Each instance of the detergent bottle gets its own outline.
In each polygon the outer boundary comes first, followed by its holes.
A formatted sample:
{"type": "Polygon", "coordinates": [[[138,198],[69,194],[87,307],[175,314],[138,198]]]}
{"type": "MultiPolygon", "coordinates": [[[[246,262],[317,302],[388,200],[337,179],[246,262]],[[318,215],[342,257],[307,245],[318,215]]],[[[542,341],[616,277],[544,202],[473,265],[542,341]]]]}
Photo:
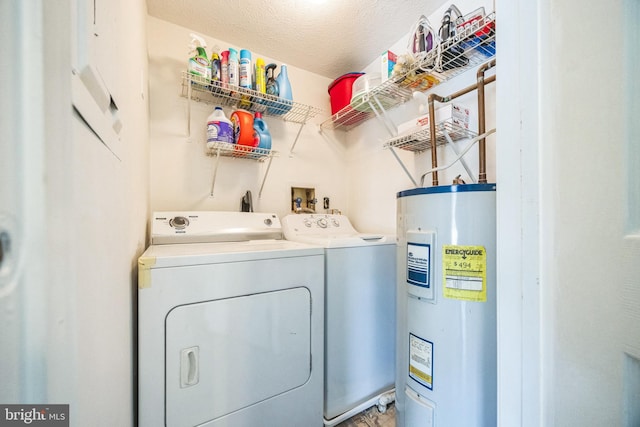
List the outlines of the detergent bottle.
{"type": "Polygon", "coordinates": [[[207,56],[206,49],[206,44],[203,38],[193,33],[191,35],[190,51],[190,55],[192,55],[189,60],[188,69],[191,74],[201,77],[209,83],[211,76],[210,62],[207,56]]]}
{"type": "Polygon", "coordinates": [[[262,118],[262,112],[255,112],[253,123],[253,127],[256,135],[258,139],[258,148],[267,150],[271,150],[271,136],[266,123],[262,118]]]}
{"type": "Polygon", "coordinates": [[[287,68],[286,64],[282,64],[280,68],[280,72],[276,78],[276,82],[278,83],[278,92],[279,90],[278,96],[283,99],[291,101],[293,100],[292,93],[291,85],[289,81],[288,76],[287,68]]]}
{"type": "Polygon", "coordinates": [[[253,120],[253,115],[248,111],[241,109],[237,109],[232,113],[231,118],[236,145],[235,150],[248,152],[253,151],[253,148],[257,146],[259,141],[254,137],[253,120]]]}
{"type": "Polygon", "coordinates": [[[276,81],[278,89],[279,102],[275,105],[268,108],[267,112],[274,115],[280,115],[284,114],[290,110],[292,106],[292,92],[290,83],[288,77],[287,68],[286,64],[282,64],[281,67],[280,72],[276,78],[276,81]]]}
{"type": "Polygon", "coordinates": [[[213,148],[216,142],[234,143],[234,131],[232,122],[226,118],[222,107],[216,106],[212,114],[207,119],[207,148],[213,148]]]}

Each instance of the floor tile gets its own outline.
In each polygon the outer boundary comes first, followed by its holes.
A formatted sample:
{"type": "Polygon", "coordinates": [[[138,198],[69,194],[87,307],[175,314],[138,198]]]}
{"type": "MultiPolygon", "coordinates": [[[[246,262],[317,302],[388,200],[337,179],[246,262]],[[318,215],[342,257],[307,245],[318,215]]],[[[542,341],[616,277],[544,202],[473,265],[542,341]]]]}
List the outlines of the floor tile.
{"type": "Polygon", "coordinates": [[[385,413],[379,413],[376,405],[335,426],[338,427],[395,427],[395,405],[389,404],[385,413]]]}

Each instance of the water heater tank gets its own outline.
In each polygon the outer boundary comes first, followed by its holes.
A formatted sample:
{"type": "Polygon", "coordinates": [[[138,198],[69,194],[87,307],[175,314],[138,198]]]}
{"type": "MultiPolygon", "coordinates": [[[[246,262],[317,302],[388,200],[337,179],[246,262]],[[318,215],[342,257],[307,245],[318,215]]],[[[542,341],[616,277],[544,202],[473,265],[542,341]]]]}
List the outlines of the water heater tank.
{"type": "Polygon", "coordinates": [[[397,194],[397,220],[398,249],[396,394],[397,427],[485,427],[497,425],[496,296],[496,227],[495,184],[471,184],[410,189],[397,194]]]}

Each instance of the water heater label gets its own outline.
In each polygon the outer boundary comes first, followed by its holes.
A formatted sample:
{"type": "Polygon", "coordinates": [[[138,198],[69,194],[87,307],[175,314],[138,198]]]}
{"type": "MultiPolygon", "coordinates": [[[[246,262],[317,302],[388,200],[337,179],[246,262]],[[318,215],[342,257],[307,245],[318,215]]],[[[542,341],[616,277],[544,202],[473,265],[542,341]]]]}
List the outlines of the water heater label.
{"type": "Polygon", "coordinates": [[[486,249],[482,246],[473,246],[443,245],[442,252],[443,288],[443,295],[447,298],[469,301],[480,302],[486,302],[486,249]]]}
{"type": "Polygon", "coordinates": [[[410,333],[409,347],[409,376],[420,384],[431,390],[433,389],[433,343],[410,333]]]}
{"type": "Polygon", "coordinates": [[[430,273],[431,247],[429,244],[407,243],[407,282],[410,284],[426,288],[430,288],[430,273]]]}

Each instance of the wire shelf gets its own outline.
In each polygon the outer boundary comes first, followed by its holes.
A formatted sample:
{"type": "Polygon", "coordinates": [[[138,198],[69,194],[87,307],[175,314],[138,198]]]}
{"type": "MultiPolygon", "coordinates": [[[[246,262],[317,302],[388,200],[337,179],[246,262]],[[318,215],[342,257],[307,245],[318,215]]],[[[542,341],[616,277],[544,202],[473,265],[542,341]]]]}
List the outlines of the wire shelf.
{"type": "Polygon", "coordinates": [[[275,117],[285,121],[301,124],[305,124],[309,120],[322,113],[321,109],[286,100],[275,96],[228,84],[223,85],[220,81],[212,81],[197,75],[192,74],[187,71],[183,71],[182,76],[181,96],[195,101],[243,109],[253,112],[260,112],[265,116],[275,117]]]}
{"type": "MultiPolygon", "coordinates": [[[[432,147],[432,140],[429,128],[414,133],[394,138],[384,144],[384,148],[396,148],[417,153],[424,152],[432,147]]],[[[453,141],[477,137],[477,133],[469,130],[462,126],[456,123],[455,124],[451,118],[436,124],[436,146],[444,145],[448,142],[446,135],[453,141]]]]}
{"type": "Polygon", "coordinates": [[[277,151],[253,147],[246,146],[223,142],[214,142],[212,143],[208,143],[207,150],[207,155],[212,156],[219,156],[251,160],[264,161],[269,158],[278,157],[279,153],[277,151]]]}
{"type": "Polygon", "coordinates": [[[435,48],[419,59],[408,69],[400,75],[393,76],[339,111],[321,124],[322,129],[348,131],[373,117],[373,111],[390,110],[410,100],[415,91],[425,91],[437,85],[453,78],[468,70],[488,61],[495,56],[495,13],[491,13],[460,28],[455,36],[439,44],[435,48]]]}

